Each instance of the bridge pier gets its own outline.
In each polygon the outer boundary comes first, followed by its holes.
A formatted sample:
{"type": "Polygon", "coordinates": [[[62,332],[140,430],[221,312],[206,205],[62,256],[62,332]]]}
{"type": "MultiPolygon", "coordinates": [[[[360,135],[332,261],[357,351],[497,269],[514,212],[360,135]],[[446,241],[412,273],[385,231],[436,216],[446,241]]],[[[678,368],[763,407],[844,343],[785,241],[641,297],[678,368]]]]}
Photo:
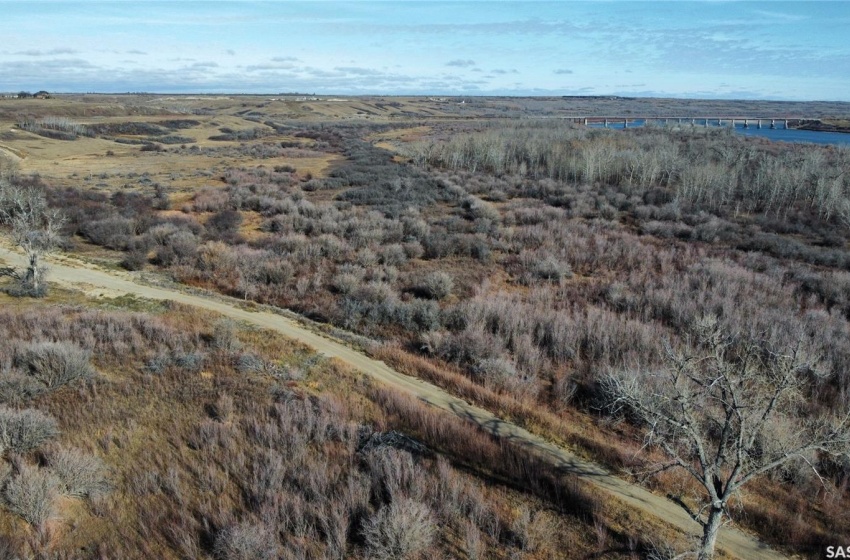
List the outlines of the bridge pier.
{"type": "Polygon", "coordinates": [[[607,128],[608,128],[609,124],[609,122],[607,118],[606,118],[604,122],[604,127],[607,128]]]}
{"type": "Polygon", "coordinates": [[[775,129],[776,127],[775,119],[771,119],[770,129],[775,129]]]}
{"type": "Polygon", "coordinates": [[[758,119],[757,124],[758,122],[757,127],[759,129],[763,128],[762,127],[761,119],[758,119]]]}
{"type": "Polygon", "coordinates": [[[787,131],[788,127],[788,121],[786,118],[784,121],[784,127],[787,131]]]}
{"type": "Polygon", "coordinates": [[[588,118],[584,118],[584,126],[588,126],[588,118]]]}
{"type": "Polygon", "coordinates": [[[748,129],[749,125],[749,119],[745,119],[744,122],[744,129],[748,129]]]}

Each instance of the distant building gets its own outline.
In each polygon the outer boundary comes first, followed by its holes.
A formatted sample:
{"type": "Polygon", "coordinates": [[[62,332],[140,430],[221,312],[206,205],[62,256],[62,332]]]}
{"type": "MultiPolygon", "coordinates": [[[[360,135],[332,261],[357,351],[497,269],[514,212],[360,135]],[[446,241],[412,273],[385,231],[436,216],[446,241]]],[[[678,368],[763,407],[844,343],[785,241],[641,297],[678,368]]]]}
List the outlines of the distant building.
{"type": "Polygon", "coordinates": [[[37,92],[33,95],[34,98],[41,99],[50,99],[51,95],[46,91],[42,90],[37,92]]]}

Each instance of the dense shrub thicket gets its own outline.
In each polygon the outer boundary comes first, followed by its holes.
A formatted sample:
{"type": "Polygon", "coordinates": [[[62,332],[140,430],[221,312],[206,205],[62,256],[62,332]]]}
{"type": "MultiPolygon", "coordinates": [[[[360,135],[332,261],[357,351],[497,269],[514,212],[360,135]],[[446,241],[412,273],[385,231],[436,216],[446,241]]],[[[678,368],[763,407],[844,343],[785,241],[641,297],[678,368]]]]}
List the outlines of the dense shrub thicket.
{"type": "MultiPolygon", "coordinates": [[[[325,138],[332,150],[343,146],[350,161],[324,179],[303,181],[294,170],[232,169],[224,177],[227,186],[201,189],[182,215],[158,216],[153,199],[137,195],[57,192],[70,209],[71,227],[92,242],[127,251],[125,266],[136,269],[151,261],[171,268],[180,278],[212,284],[229,293],[293,307],[321,319],[373,334],[396,333],[463,367],[479,381],[531,387],[529,394],[557,401],[563,375],[581,376],[600,366],[613,367],[638,360],[654,365],[662,342],[705,313],[716,313],[736,332],[767,328],[790,341],[801,323],[812,333],[846,329],[845,269],[850,260],[840,241],[847,232],[827,207],[800,194],[765,202],[766,214],[728,214],[729,198],[718,208],[684,196],[682,176],[692,158],[727,158],[716,166],[740,185],[775,168],[777,174],[794,158],[831,164],[807,167],[813,185],[842,170],[845,152],[826,148],[782,148],[754,146],[722,131],[634,130],[628,134],[557,127],[527,126],[456,136],[443,143],[427,143],[428,162],[463,167],[491,170],[499,176],[467,171],[426,173],[391,161],[386,153],[350,136],[350,131],[302,133],[325,138]],[[557,145],[574,159],[605,145],[607,167],[630,157],[663,171],[637,170],[628,178],[619,171],[594,178],[594,185],[577,173],[563,180],[551,172],[557,145]],[[240,227],[247,212],[260,215],[260,234],[245,238],[240,227]],[[526,170],[486,163],[496,150],[501,162],[538,162],[526,170]],[[336,201],[311,201],[313,189],[332,192],[336,201]],[[492,272],[501,270],[506,283],[494,284],[492,272]],[[809,307],[805,317],[798,316],[801,305],[809,307]],[[775,217],[777,206],[787,218],[775,217]]],[[[839,336],[820,341],[828,359],[837,402],[848,399],[847,354],[839,336]]],[[[760,197],[740,194],[750,202],[760,197]]]]}
{"type": "Polygon", "coordinates": [[[726,129],[670,128],[645,127],[625,133],[546,123],[516,126],[498,125],[481,132],[456,135],[445,141],[424,141],[408,146],[407,151],[415,164],[440,166],[451,170],[479,171],[539,179],[546,178],[575,184],[600,184],[617,187],[627,195],[644,196],[649,189],[668,187],[680,203],[709,211],[729,213],[752,212],[785,218],[798,209],[808,209],[826,222],[835,217],[846,225],[850,217],[850,151],[840,147],[826,149],[820,146],[778,145],[761,146],[726,129]]]}

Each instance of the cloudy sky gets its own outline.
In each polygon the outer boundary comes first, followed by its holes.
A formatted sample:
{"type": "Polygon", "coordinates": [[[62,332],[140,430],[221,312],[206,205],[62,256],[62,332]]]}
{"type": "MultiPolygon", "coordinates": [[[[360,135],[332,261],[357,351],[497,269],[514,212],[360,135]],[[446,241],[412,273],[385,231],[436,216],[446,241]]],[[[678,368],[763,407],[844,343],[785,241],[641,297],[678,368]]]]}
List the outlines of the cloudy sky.
{"type": "Polygon", "coordinates": [[[666,96],[850,101],[850,1],[756,2],[651,2],[617,1],[596,2],[424,1],[275,2],[170,0],[0,1],[4,32],[0,44],[0,91],[39,90],[66,92],[201,92],[381,94],[652,95],[666,96]]]}

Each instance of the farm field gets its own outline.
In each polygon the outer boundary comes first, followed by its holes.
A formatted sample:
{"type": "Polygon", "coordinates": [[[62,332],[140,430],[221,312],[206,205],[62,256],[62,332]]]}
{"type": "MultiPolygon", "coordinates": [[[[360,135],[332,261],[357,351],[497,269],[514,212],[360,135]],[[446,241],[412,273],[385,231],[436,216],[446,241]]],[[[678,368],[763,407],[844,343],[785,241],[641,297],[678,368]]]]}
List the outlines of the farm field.
{"type": "MultiPolygon", "coordinates": [[[[841,124],[850,104],[607,98],[513,98],[82,95],[0,100],[0,176],[9,206],[16,192],[37,193],[61,218],[45,297],[21,296],[21,275],[4,279],[5,346],[0,346],[0,416],[31,408],[50,415],[44,441],[7,451],[0,529],[10,555],[132,557],[132,551],[168,558],[417,558],[429,551],[447,558],[664,558],[695,547],[702,528],[681,529],[691,512],[707,516],[719,484],[736,483],[734,430],[757,424],[738,460],[747,466],[776,463],[727,495],[721,513],[735,529],[720,529],[719,554],[731,557],[820,557],[825,546],[850,540],[850,424],[850,171],[850,151],[841,147],[786,144],[679,124],[618,131],[586,128],[563,117],[582,115],[794,114],[841,124]],[[395,384],[370,378],[370,359],[498,419],[655,497],[663,506],[643,507],[544,458],[517,438],[494,436],[462,407],[428,407],[395,384]],[[285,308],[367,361],[321,358],[306,334],[284,336],[178,301],[185,292],[249,310],[285,308]],[[65,345],[57,352],[85,357],[85,374],[54,387],[29,380],[44,344],[65,345]],[[175,302],[147,300],[72,274],[64,265],[173,291],[175,302]],[[91,486],[74,492],[60,476],[62,461],[87,465],[91,486]],[[26,484],[46,495],[39,515],[24,513],[15,500],[26,484]],[[666,400],[697,403],[684,411],[687,430],[662,421],[666,400]],[[730,392],[750,400],[746,407],[727,407],[726,381],[730,392]],[[693,449],[693,441],[711,446],[713,459],[693,449]],[[766,411],[763,421],[747,416],[749,407],[766,411]]],[[[7,254],[9,271],[27,268],[7,254]]],[[[4,252],[16,244],[4,234],[4,252]]]]}

